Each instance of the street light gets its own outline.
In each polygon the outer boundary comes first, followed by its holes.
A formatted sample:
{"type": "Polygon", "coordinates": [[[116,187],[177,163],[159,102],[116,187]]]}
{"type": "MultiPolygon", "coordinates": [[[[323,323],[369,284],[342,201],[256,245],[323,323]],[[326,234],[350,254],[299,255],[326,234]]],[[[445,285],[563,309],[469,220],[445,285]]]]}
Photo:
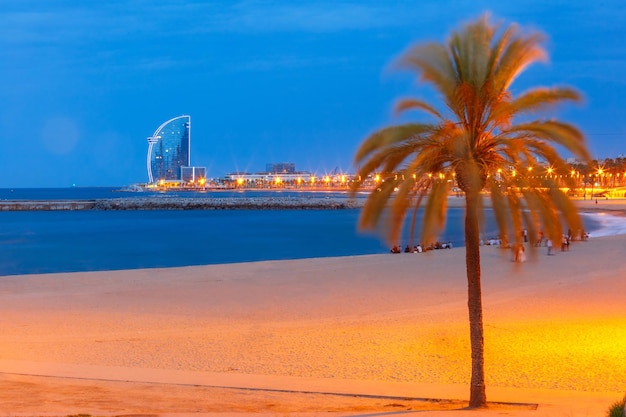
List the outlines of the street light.
{"type": "Polygon", "coordinates": [[[601,167],[599,168],[598,169],[599,185],[602,186],[603,186],[603,183],[604,171],[601,167]]]}

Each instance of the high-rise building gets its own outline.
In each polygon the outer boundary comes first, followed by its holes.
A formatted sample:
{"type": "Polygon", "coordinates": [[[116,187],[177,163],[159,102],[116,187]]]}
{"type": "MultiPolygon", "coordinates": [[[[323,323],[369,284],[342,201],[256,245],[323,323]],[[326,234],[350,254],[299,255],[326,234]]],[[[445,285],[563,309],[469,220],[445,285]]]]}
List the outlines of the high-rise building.
{"type": "Polygon", "coordinates": [[[152,136],[148,138],[147,168],[148,172],[149,183],[153,183],[161,181],[180,181],[182,174],[181,167],[188,167],[190,164],[190,115],[183,115],[170,119],[159,126],[152,136]]]}

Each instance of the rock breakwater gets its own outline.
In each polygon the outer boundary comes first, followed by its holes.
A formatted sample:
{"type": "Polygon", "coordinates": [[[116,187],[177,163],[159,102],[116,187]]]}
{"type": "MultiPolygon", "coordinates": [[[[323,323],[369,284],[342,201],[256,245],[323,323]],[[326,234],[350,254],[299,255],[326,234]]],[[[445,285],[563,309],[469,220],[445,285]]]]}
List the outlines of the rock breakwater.
{"type": "Polygon", "coordinates": [[[142,198],[97,200],[93,209],[100,210],[210,210],[233,209],[257,209],[267,210],[278,209],[282,210],[287,209],[301,210],[312,209],[347,209],[360,207],[355,201],[348,199],[304,198],[276,198],[271,197],[267,198],[142,198]]]}
{"type": "Polygon", "coordinates": [[[317,198],[307,197],[303,198],[285,197],[239,198],[175,198],[148,197],[144,198],[129,198],[103,199],[83,201],[58,201],[54,200],[46,201],[0,201],[0,211],[54,211],[85,210],[221,210],[229,209],[254,210],[283,210],[287,209],[296,210],[332,210],[357,208],[361,206],[360,201],[347,198],[317,198]]]}

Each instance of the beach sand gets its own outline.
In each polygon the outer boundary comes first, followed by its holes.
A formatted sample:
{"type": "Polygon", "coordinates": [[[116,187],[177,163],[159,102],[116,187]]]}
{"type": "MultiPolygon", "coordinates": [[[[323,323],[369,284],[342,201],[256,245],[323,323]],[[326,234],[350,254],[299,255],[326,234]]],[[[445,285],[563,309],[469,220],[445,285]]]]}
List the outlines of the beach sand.
{"type": "MultiPolygon", "coordinates": [[[[167,415],[245,413],[276,415],[368,415],[426,409],[426,415],[505,414],[513,416],[601,416],[626,390],[626,236],[613,236],[572,243],[569,251],[546,257],[546,247],[528,250],[528,263],[515,264],[509,250],[486,246],[481,250],[485,336],[485,366],[488,401],[505,403],[480,411],[460,411],[469,395],[470,358],[464,249],[439,250],[421,254],[394,254],[263,262],[160,269],[0,277],[0,415],[62,415],[84,413],[95,415],[167,415]]],[[[619,202],[578,202],[583,210],[625,210],[619,202]]]]}

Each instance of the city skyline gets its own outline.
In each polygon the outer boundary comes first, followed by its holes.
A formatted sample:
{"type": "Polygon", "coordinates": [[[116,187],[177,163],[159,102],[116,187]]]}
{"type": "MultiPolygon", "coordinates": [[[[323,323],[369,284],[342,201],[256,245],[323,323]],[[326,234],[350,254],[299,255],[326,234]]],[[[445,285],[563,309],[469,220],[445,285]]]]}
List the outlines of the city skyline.
{"type": "MultiPolygon", "coordinates": [[[[621,75],[626,71],[625,12],[617,0],[596,4],[584,1],[526,2],[464,1],[385,2],[379,1],[343,2],[311,1],[294,4],[275,1],[233,1],[210,4],[199,1],[126,1],[78,3],[68,0],[31,0],[3,5],[0,20],[4,29],[0,35],[0,129],[5,133],[0,187],[114,186],[146,182],[146,139],[161,122],[182,114],[194,116],[193,163],[207,168],[206,177],[220,177],[231,172],[260,172],[266,163],[293,162],[300,170],[323,174],[337,169],[353,172],[352,159],[357,146],[370,133],[383,126],[402,121],[391,114],[394,101],[410,95],[431,100],[433,94],[409,74],[393,70],[393,62],[409,45],[430,40],[445,41],[452,30],[488,11],[493,21],[516,22],[524,29],[543,32],[550,62],[530,67],[513,85],[515,93],[532,86],[570,85],[581,91],[585,103],[558,109],[558,118],[573,122],[585,132],[594,159],[613,158],[626,152],[626,109],[623,105],[626,87],[621,75]]],[[[422,115],[412,113],[409,117],[417,121],[422,115]]]]}

